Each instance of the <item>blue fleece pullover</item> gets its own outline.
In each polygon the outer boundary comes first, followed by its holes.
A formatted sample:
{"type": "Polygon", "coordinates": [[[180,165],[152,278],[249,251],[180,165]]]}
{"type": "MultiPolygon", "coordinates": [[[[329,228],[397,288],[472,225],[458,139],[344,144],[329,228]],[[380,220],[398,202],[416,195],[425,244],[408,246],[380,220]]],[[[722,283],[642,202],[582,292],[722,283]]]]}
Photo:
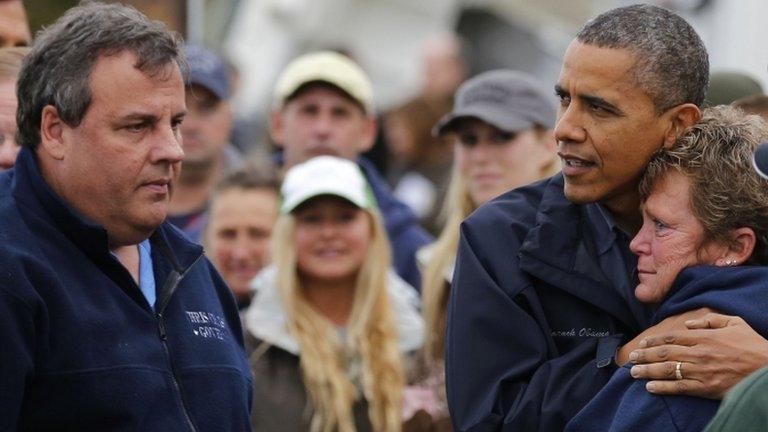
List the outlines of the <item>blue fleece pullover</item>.
{"type": "MultiPolygon", "coordinates": [[[[595,397],[567,426],[566,431],[656,432],[677,431],[702,431],[718,409],[719,401],[687,396],[661,396],[648,393],[645,388],[647,380],[636,380],[630,376],[631,364],[627,364],[617,370],[609,382],[595,397]]],[[[727,314],[740,316],[756,331],[764,337],[768,336],[768,267],[727,267],[699,266],[687,269],[681,272],[667,297],[656,312],[653,323],[657,323],[668,317],[699,308],[708,307],[727,314]]]]}
{"type": "Polygon", "coordinates": [[[109,253],[106,230],[80,216],[49,187],[40,173],[34,153],[25,147],[19,155],[15,169],[0,175],[0,384],[0,430],[71,431],[249,431],[250,373],[244,354],[240,322],[232,295],[197,245],[190,243],[175,228],[163,223],[150,237],[157,290],[156,310],[152,310],[128,271],[109,253]]]}

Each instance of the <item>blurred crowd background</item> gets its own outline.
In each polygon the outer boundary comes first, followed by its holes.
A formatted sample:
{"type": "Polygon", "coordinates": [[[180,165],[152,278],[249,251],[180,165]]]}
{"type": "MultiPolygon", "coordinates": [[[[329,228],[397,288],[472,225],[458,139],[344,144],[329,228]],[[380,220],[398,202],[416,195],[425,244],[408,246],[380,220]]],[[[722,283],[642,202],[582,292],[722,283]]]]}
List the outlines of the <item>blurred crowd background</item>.
{"type": "MultiPolygon", "coordinates": [[[[125,1],[155,19],[161,20],[182,34],[187,41],[202,44],[223,56],[230,63],[234,86],[232,101],[236,118],[232,143],[244,152],[265,155],[272,150],[266,127],[276,76],[289,61],[302,53],[323,49],[337,50],[353,57],[372,79],[377,112],[393,114],[384,118],[383,129],[390,136],[382,136],[368,155],[396,189],[400,180],[417,194],[416,198],[398,192],[399,198],[412,205],[431,231],[429,216],[438,197],[407,174],[425,158],[437,159],[436,166],[447,165],[439,151],[424,145],[414,149],[409,140],[421,143],[432,138],[428,133],[435,119],[449,109],[450,96],[461,81],[482,72],[502,68],[526,71],[540,78],[548,94],[558,74],[563,52],[577,29],[591,17],[611,8],[635,3],[627,0],[542,0],[534,2],[515,0],[133,0],[125,1]],[[416,99],[429,100],[438,112],[425,119],[422,108],[409,103],[416,99]],[[410,116],[408,112],[420,111],[423,116],[410,116]]],[[[763,89],[767,81],[768,48],[754,42],[763,32],[768,3],[763,0],[657,0],[649,2],[675,10],[694,26],[709,49],[712,73],[739,72],[763,89]]],[[[30,0],[25,2],[33,33],[52,21],[78,2],[74,0],[30,0]]],[[[438,181],[434,168],[416,167],[431,181],[438,181]]]]}

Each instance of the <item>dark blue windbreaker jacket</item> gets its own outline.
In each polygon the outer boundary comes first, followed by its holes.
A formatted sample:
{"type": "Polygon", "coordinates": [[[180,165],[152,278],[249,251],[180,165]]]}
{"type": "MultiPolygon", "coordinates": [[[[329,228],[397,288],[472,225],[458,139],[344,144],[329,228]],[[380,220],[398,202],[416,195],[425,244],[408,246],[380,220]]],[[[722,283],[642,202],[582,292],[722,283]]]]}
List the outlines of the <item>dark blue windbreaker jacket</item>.
{"type": "MultiPolygon", "coordinates": [[[[567,431],[630,431],[635,432],[702,431],[718,409],[719,401],[687,396],[662,396],[650,394],[645,390],[646,380],[636,380],[630,376],[631,363],[618,369],[603,390],[568,424],[567,431]]],[[[757,332],[764,337],[768,336],[768,267],[740,267],[728,268],[708,266],[700,266],[683,270],[654,317],[654,324],[674,315],[704,307],[708,307],[730,315],[740,316],[757,332]]]]}
{"type": "Polygon", "coordinates": [[[106,230],[79,217],[43,180],[32,151],[23,148],[14,169],[0,175],[0,430],[78,431],[249,431],[250,371],[244,354],[242,334],[234,298],[202,252],[166,222],[150,237],[157,290],[156,311],[152,310],[128,271],[108,252],[106,230]]]}
{"type": "Polygon", "coordinates": [[[651,314],[642,308],[630,308],[627,300],[608,281],[600,269],[586,206],[597,204],[575,205],[563,196],[563,177],[559,174],[551,178],[507,193],[482,206],[463,223],[449,306],[446,351],[446,372],[448,403],[455,429],[461,431],[559,431],[603,387],[615,370],[613,358],[617,348],[647,327],[651,314]]]}

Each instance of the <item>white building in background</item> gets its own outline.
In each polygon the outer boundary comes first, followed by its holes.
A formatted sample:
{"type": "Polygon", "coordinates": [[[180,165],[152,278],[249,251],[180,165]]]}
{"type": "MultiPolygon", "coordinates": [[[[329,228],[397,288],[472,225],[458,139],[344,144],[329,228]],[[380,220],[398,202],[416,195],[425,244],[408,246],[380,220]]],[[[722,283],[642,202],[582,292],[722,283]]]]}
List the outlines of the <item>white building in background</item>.
{"type": "Polygon", "coordinates": [[[312,50],[327,48],[341,49],[352,55],[372,77],[378,106],[388,106],[402,100],[418,88],[420,50],[422,41],[428,36],[448,29],[453,25],[456,9],[455,0],[243,0],[233,20],[230,34],[225,43],[225,49],[243,73],[239,98],[236,103],[241,110],[248,112],[264,110],[269,101],[272,86],[280,69],[297,54],[312,50]]]}
{"type": "MultiPolygon", "coordinates": [[[[419,88],[421,44],[431,34],[455,28],[461,10],[467,8],[491,12],[509,25],[509,31],[484,26],[482,20],[473,22],[467,28],[481,43],[475,47],[474,59],[483,61],[483,67],[514,67],[534,73],[550,85],[558,75],[562,54],[578,28],[590,17],[610,8],[637,2],[632,0],[422,0],[239,0],[223,47],[241,71],[240,91],[235,102],[239,112],[245,117],[265,119],[276,74],[295,55],[313,49],[333,47],[347,50],[371,76],[380,108],[387,108],[407,98],[419,88]],[[495,35],[503,39],[493,41],[495,35]]],[[[768,40],[763,23],[768,16],[768,0],[650,0],[649,2],[676,9],[697,29],[710,52],[711,70],[740,70],[752,75],[768,90],[768,40]]]]}
{"type": "MultiPolygon", "coordinates": [[[[746,72],[762,84],[764,92],[768,92],[768,35],[765,24],[768,19],[768,0],[711,0],[709,5],[698,13],[694,12],[682,13],[699,32],[709,52],[711,71],[732,70],[746,72]]],[[[682,0],[690,2],[694,0],[682,0]]]]}

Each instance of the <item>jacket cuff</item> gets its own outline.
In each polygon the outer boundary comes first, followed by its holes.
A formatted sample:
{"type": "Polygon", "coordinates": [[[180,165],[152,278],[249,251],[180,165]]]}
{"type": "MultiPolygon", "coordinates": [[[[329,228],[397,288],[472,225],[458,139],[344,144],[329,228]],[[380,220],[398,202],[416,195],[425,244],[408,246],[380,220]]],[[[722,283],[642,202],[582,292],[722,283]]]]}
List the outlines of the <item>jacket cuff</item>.
{"type": "Polygon", "coordinates": [[[615,364],[615,357],[623,339],[624,334],[614,334],[614,335],[603,337],[598,340],[596,356],[596,364],[597,368],[604,368],[615,364]]]}

